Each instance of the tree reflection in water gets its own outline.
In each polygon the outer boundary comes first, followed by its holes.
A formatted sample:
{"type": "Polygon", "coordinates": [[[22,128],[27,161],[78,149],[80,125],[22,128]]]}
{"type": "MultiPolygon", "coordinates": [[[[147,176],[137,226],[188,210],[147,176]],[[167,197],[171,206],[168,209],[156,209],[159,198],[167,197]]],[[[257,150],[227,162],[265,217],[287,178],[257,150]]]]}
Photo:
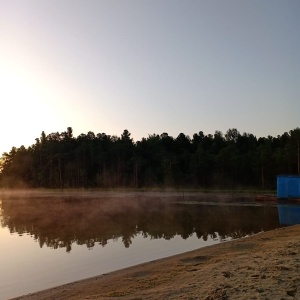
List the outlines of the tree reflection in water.
{"type": "Polygon", "coordinates": [[[209,237],[216,239],[218,235],[221,240],[234,239],[279,227],[277,207],[268,206],[218,205],[211,205],[199,204],[189,205],[177,201],[181,198],[172,197],[168,198],[164,197],[103,197],[95,199],[70,197],[60,198],[36,198],[1,199],[0,204],[1,211],[0,218],[2,227],[8,227],[11,233],[17,233],[21,235],[25,233],[29,234],[39,242],[40,247],[63,248],[70,252],[74,243],[92,248],[97,244],[104,246],[111,240],[121,239],[125,247],[129,247],[132,243],[135,236],[140,235],[154,239],[171,239],[179,234],[184,240],[196,233],[197,237],[206,241],[209,237]]]}

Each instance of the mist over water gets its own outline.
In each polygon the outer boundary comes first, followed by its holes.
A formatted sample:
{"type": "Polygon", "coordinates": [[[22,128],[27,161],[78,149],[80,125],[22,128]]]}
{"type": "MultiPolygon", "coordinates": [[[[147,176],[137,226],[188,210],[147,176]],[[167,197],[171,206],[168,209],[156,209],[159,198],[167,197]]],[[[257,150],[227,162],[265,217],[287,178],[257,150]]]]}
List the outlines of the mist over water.
{"type": "Polygon", "coordinates": [[[0,243],[1,265],[5,274],[0,275],[0,298],[8,298],[96,275],[159,258],[172,255],[228,240],[245,236],[279,227],[277,208],[269,205],[255,205],[250,199],[232,198],[228,195],[217,198],[213,195],[206,195],[171,193],[167,194],[151,193],[146,194],[138,193],[90,193],[86,194],[66,193],[46,194],[42,195],[1,195],[0,204],[0,218],[1,222],[0,235],[1,239],[0,243]],[[18,290],[12,282],[18,282],[18,290]]]}

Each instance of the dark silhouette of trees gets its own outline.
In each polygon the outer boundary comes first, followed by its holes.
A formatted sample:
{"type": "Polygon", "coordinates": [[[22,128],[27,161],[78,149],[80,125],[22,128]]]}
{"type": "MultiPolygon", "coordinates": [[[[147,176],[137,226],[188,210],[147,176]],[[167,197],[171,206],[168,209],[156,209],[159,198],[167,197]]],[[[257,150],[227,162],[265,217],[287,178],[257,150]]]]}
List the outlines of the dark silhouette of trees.
{"type": "Polygon", "coordinates": [[[215,131],[214,135],[206,135],[201,131],[191,138],[181,132],[175,139],[167,133],[153,134],[134,143],[129,130],[124,130],[120,137],[100,133],[96,134],[91,131],[74,138],[72,128],[68,127],[66,131],[61,133],[55,132],[47,135],[43,130],[40,137],[35,139],[35,143],[26,149],[23,145],[19,148],[13,147],[10,152],[3,154],[0,160],[0,187],[80,188],[96,187],[103,188],[130,187],[227,188],[254,188],[271,189],[276,187],[276,176],[280,174],[300,174],[300,128],[295,129],[276,137],[269,136],[257,139],[253,134],[245,133],[241,134],[236,128],[230,129],[224,134],[220,131],[215,131]]]}

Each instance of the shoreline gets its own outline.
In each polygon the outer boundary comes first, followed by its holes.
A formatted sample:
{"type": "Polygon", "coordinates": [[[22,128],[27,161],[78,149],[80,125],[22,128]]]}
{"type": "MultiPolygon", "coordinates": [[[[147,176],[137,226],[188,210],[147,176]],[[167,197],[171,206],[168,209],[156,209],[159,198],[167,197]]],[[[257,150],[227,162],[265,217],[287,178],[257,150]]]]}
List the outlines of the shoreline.
{"type": "Polygon", "coordinates": [[[13,298],[10,300],[47,300],[54,299],[58,300],[67,299],[73,300],[86,299],[135,299],[201,299],[205,300],[226,299],[300,299],[300,225],[289,226],[261,233],[248,237],[229,241],[169,257],[145,263],[105,274],[22,296],[13,298]]]}

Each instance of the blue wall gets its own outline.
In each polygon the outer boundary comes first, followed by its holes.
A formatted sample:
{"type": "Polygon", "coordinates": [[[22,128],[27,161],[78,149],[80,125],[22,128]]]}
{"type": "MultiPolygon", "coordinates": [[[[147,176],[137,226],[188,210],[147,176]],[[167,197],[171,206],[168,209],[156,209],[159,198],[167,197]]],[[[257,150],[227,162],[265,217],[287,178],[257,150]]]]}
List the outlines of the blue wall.
{"type": "Polygon", "coordinates": [[[281,175],[277,177],[277,198],[300,198],[300,176],[296,175],[281,175]]]}

